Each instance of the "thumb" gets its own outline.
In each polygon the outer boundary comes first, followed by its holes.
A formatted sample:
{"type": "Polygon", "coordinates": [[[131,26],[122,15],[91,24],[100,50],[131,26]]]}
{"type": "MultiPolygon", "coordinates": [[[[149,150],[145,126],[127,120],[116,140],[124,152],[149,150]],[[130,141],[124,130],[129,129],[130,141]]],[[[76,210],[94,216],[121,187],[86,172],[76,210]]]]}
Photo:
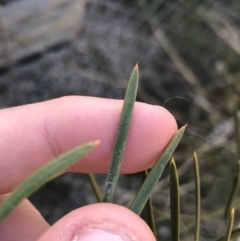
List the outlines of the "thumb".
{"type": "Polygon", "coordinates": [[[73,211],[61,219],[46,232],[38,241],[56,241],[54,240],[63,241],[111,241],[154,241],[155,238],[147,224],[138,216],[127,208],[114,204],[99,203],[86,206],[73,211]]]}

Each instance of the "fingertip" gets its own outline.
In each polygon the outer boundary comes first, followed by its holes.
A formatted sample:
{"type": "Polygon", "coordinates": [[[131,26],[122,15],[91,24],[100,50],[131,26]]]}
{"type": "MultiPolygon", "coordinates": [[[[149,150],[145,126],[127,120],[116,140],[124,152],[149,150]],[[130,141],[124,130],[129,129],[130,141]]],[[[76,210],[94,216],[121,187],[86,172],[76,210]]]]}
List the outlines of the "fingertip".
{"type": "MultiPolygon", "coordinates": [[[[11,191],[14,187],[31,173],[59,155],[77,146],[93,140],[100,140],[101,142],[96,148],[74,165],[68,171],[88,173],[107,173],[111,158],[114,142],[123,104],[123,100],[112,100],[99,98],[71,96],[31,105],[1,110],[1,120],[0,131],[2,138],[0,142],[0,153],[3,160],[0,164],[0,181],[1,185],[0,189],[0,193],[6,193],[11,191]]],[[[122,164],[121,169],[121,173],[125,174],[138,172],[150,168],[162,153],[177,131],[177,126],[174,117],[163,107],[136,102],[134,108],[122,164]]]]}
{"type": "MultiPolygon", "coordinates": [[[[46,222],[37,209],[26,199],[24,199],[0,225],[0,240],[9,241],[23,241],[21,240],[29,241],[36,240],[48,229],[50,225],[46,222]]],[[[0,203],[8,196],[6,195],[0,195],[0,203]]]]}
{"type": "Polygon", "coordinates": [[[38,241],[49,241],[53,240],[64,241],[107,240],[140,241],[144,241],[146,240],[151,241],[155,240],[154,236],[147,224],[138,216],[127,208],[114,204],[97,203],[97,204],[87,205],[72,212],[67,215],[60,220],[41,237],[38,241]]]}

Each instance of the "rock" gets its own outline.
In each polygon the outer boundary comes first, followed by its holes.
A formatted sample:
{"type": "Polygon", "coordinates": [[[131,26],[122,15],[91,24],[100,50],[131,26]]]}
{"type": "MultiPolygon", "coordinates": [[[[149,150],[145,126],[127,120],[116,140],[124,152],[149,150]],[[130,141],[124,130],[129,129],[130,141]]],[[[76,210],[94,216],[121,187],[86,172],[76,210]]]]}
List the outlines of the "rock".
{"type": "Polygon", "coordinates": [[[1,8],[1,21],[0,25],[1,29],[0,34],[0,54],[0,67],[6,67],[11,64],[11,62],[15,63],[26,57],[31,56],[37,53],[45,52],[50,47],[73,39],[76,31],[80,29],[82,25],[82,20],[84,13],[86,0],[75,0],[71,1],[65,0],[43,0],[39,1],[31,0],[20,0],[1,8]]]}

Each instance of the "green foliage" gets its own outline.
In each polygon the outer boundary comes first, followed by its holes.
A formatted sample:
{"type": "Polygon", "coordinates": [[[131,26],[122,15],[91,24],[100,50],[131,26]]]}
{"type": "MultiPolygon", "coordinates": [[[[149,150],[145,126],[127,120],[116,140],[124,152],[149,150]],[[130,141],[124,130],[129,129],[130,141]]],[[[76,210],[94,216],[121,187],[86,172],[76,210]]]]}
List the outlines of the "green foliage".
{"type": "Polygon", "coordinates": [[[93,190],[95,194],[96,198],[98,202],[101,202],[102,200],[103,199],[101,190],[95,178],[94,174],[88,174],[89,180],[91,184],[93,190]]]}
{"type": "Polygon", "coordinates": [[[0,224],[4,220],[19,203],[24,199],[30,196],[31,194],[57,175],[73,164],[78,161],[85,155],[89,152],[97,145],[98,145],[99,141],[91,142],[82,145],[77,147],[69,151],[50,162],[32,174],[15,189],[0,205],[0,224]]]}
{"type": "Polygon", "coordinates": [[[145,181],[142,185],[138,193],[132,203],[130,207],[131,210],[136,213],[139,214],[141,213],[147,201],[151,194],[151,192],[158,181],[162,174],[164,169],[172,155],[179,142],[180,141],[183,134],[186,126],[184,126],[179,130],[170,143],[158,159],[149,173],[149,174],[145,181]]]}
{"type": "Polygon", "coordinates": [[[198,241],[199,240],[200,226],[200,221],[201,203],[201,195],[200,184],[200,180],[199,165],[197,155],[195,151],[194,154],[194,165],[195,183],[195,218],[195,232],[194,241],[198,241]]]}
{"type": "Polygon", "coordinates": [[[179,184],[178,175],[176,165],[174,160],[173,157],[170,163],[170,194],[171,214],[171,240],[174,241],[180,241],[180,203],[179,184]]]}
{"type": "MultiPolygon", "coordinates": [[[[154,220],[154,216],[153,209],[152,200],[151,196],[150,196],[145,206],[142,211],[141,216],[149,226],[151,229],[155,237],[156,237],[156,229],[154,220]]],[[[142,184],[144,183],[148,176],[148,171],[146,170],[142,172],[142,184]]]]}
{"type": "Polygon", "coordinates": [[[139,76],[138,65],[136,65],[130,77],[130,78],[126,93],[123,107],[117,132],[116,137],[114,142],[114,146],[109,170],[105,186],[105,193],[103,198],[103,202],[112,202],[113,197],[119,175],[122,160],[125,148],[128,132],[130,125],[131,118],[134,105],[136,99],[138,82],[139,80],[139,76]]]}
{"type": "Polygon", "coordinates": [[[235,211],[234,207],[229,214],[228,219],[227,228],[225,236],[224,241],[229,241],[231,239],[231,235],[232,231],[234,218],[235,211]]]}
{"type": "MultiPolygon", "coordinates": [[[[172,157],[174,152],[183,136],[186,126],[182,126],[172,139],[169,144],[150,170],[143,171],[143,178],[141,187],[136,195],[129,208],[131,210],[142,217],[148,224],[156,237],[156,232],[154,216],[154,208],[151,196],[153,189],[161,177],[170,159],[170,205],[170,217],[162,213],[165,219],[169,219],[171,224],[171,233],[172,241],[179,241],[181,233],[180,230],[181,219],[185,216],[180,214],[180,203],[179,170],[177,170],[175,162],[172,157]]],[[[105,185],[105,193],[103,195],[93,174],[89,174],[89,179],[97,199],[100,202],[112,202],[120,171],[129,129],[131,124],[131,118],[137,93],[137,89],[139,77],[138,67],[137,64],[131,75],[126,93],[121,115],[112,153],[112,157],[105,185]]],[[[50,162],[31,175],[16,188],[0,205],[0,222],[2,222],[18,204],[51,179],[74,163],[79,160],[97,145],[99,141],[94,141],[75,148],[50,162]]],[[[240,229],[233,229],[235,209],[233,207],[235,195],[239,184],[240,162],[238,162],[230,193],[224,211],[224,217],[226,221],[226,233],[216,241],[229,241],[231,238],[236,237],[240,234],[240,229]]],[[[195,218],[194,241],[198,241],[200,236],[200,224],[204,217],[200,215],[201,211],[201,201],[199,163],[196,151],[193,155],[194,162],[195,196],[195,218]]],[[[238,132],[238,112],[237,105],[235,105],[235,123],[236,129],[238,132]]],[[[239,149],[239,137],[237,133],[236,137],[239,149]]]]}

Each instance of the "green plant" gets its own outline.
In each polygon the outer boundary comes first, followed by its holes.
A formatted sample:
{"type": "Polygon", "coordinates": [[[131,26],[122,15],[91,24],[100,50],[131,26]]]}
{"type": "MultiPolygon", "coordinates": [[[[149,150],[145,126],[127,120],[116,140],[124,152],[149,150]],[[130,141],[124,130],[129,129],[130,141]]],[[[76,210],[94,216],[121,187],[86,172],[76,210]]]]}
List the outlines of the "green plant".
{"type": "MultiPolygon", "coordinates": [[[[171,227],[172,240],[176,241],[180,240],[180,197],[178,171],[174,159],[171,158],[184,133],[186,126],[182,126],[167,147],[155,163],[151,170],[145,170],[143,173],[142,185],[139,191],[129,207],[132,211],[141,216],[149,225],[155,235],[156,235],[151,194],[154,187],[158,181],[170,159],[170,179],[171,227]]],[[[119,175],[122,160],[124,152],[134,104],[136,98],[138,82],[139,78],[138,65],[136,65],[131,75],[126,93],[123,107],[115,139],[111,162],[105,186],[105,192],[103,196],[93,174],[89,174],[89,178],[98,201],[108,202],[112,202],[119,175]]],[[[79,160],[96,146],[99,141],[93,141],[77,147],[53,160],[41,168],[31,175],[16,188],[0,205],[0,221],[1,223],[21,201],[29,196],[52,178],[79,160]]],[[[240,172],[239,161],[237,167],[230,194],[225,208],[224,215],[227,224],[226,234],[218,239],[218,241],[222,240],[227,241],[232,237],[236,237],[240,233],[240,229],[233,229],[233,225],[235,209],[233,207],[233,201],[238,185],[240,172]]],[[[198,241],[200,236],[201,206],[200,180],[198,159],[195,151],[194,154],[194,168],[195,190],[195,223],[194,240],[198,241]]],[[[235,116],[237,131],[238,127],[237,113],[235,116]]],[[[238,134],[236,139],[239,140],[238,134]]],[[[237,106],[235,111],[237,112],[237,106]]]]}

